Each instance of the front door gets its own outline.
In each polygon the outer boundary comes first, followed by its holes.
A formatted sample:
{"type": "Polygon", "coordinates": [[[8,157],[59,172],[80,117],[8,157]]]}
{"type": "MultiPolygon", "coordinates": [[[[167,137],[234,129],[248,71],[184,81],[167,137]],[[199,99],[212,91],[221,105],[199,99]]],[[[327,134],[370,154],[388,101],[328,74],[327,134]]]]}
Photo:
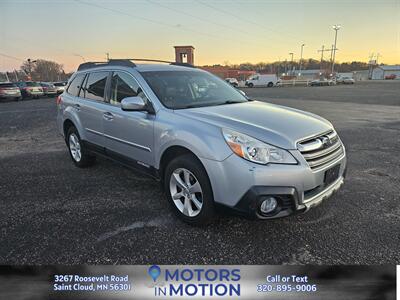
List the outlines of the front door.
{"type": "Polygon", "coordinates": [[[108,107],[103,119],[106,150],[110,155],[118,155],[144,167],[149,168],[154,165],[153,144],[153,133],[154,115],[145,112],[123,111],[121,108],[121,101],[127,97],[140,96],[146,101],[148,101],[141,87],[131,74],[121,71],[117,71],[112,74],[110,89],[110,99],[108,107]]]}

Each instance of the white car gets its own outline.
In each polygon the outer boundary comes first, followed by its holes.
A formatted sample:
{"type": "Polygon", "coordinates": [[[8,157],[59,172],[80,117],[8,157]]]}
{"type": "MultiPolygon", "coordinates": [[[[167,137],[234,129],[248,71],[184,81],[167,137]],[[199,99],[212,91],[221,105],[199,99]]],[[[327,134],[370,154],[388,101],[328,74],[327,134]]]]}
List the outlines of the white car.
{"type": "Polygon", "coordinates": [[[235,78],[225,78],[225,81],[232,85],[232,86],[237,87],[238,87],[239,83],[237,79],[235,78]]]}
{"type": "Polygon", "coordinates": [[[348,84],[354,84],[355,82],[355,80],[353,78],[349,77],[342,77],[337,79],[337,83],[348,84]]]}

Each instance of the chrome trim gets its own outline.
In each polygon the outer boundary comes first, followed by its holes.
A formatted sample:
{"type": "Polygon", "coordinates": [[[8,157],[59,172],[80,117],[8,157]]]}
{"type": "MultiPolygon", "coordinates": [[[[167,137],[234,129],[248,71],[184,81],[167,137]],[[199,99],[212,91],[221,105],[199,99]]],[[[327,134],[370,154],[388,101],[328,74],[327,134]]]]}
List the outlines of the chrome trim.
{"type": "Polygon", "coordinates": [[[308,209],[312,206],[316,205],[323,201],[326,198],[330,197],[333,193],[339,189],[344,182],[344,177],[342,176],[339,178],[332,184],[324,190],[308,199],[303,199],[303,203],[306,208],[308,209]]]}
{"type": "Polygon", "coordinates": [[[94,134],[95,134],[111,139],[128,145],[145,150],[149,152],[152,152],[150,148],[145,146],[144,146],[131,142],[121,139],[103,133],[87,128],[84,129],[86,130],[94,134]]]}
{"type": "Polygon", "coordinates": [[[308,159],[307,161],[308,163],[311,168],[315,168],[316,167],[324,164],[336,159],[338,157],[343,153],[343,151],[341,147],[337,148],[335,150],[328,154],[324,157],[314,160],[309,161],[308,159]]]}
{"type": "Polygon", "coordinates": [[[298,150],[302,152],[306,152],[315,150],[320,149],[323,145],[322,141],[318,139],[311,141],[308,143],[302,144],[298,144],[298,150]]]}
{"type": "Polygon", "coordinates": [[[122,139],[116,138],[116,137],[105,134],[103,134],[104,137],[120,142],[134,147],[139,148],[146,151],[151,152],[151,149],[148,147],[144,146],[131,142],[122,139]]]}
{"type": "Polygon", "coordinates": [[[96,134],[102,136],[103,136],[103,133],[97,131],[87,128],[85,128],[85,130],[91,133],[96,134]]]}
{"type": "Polygon", "coordinates": [[[310,154],[304,153],[303,156],[306,160],[311,159],[315,159],[317,158],[325,155],[335,151],[336,150],[341,146],[341,144],[338,139],[338,141],[333,144],[330,148],[327,148],[316,153],[312,153],[310,154]]]}

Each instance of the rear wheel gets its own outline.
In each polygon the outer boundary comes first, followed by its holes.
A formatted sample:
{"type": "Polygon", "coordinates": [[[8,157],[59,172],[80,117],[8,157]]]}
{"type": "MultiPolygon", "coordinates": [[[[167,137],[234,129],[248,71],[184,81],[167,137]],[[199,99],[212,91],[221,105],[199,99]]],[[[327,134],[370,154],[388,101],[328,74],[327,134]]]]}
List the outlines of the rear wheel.
{"type": "Polygon", "coordinates": [[[194,225],[204,225],[212,221],[215,214],[213,194],[210,182],[207,174],[203,166],[194,155],[189,154],[185,154],[174,159],[167,165],[164,177],[164,186],[170,205],[179,218],[185,222],[194,225]]]}
{"type": "Polygon", "coordinates": [[[273,82],[269,82],[267,86],[268,87],[273,87],[273,82]]]}
{"type": "Polygon", "coordinates": [[[253,83],[249,83],[248,86],[248,87],[252,88],[254,86],[253,83]]]}
{"type": "Polygon", "coordinates": [[[90,166],[95,162],[95,156],[89,153],[85,147],[84,146],[81,140],[78,132],[76,128],[72,126],[68,130],[66,140],[70,155],[72,160],[76,166],[82,168],[90,166]]]}

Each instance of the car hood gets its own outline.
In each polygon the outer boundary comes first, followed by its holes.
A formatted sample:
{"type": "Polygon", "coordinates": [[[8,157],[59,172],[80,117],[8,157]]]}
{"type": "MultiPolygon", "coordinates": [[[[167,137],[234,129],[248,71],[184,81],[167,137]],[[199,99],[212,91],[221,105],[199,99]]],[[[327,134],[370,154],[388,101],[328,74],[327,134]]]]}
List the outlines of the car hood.
{"type": "Polygon", "coordinates": [[[249,102],[216,106],[177,110],[174,112],[180,115],[210,124],[223,128],[228,128],[248,135],[275,146],[287,149],[297,149],[297,142],[306,138],[323,133],[333,129],[332,124],[325,119],[314,114],[295,109],[257,101],[249,101],[249,102]]]}

